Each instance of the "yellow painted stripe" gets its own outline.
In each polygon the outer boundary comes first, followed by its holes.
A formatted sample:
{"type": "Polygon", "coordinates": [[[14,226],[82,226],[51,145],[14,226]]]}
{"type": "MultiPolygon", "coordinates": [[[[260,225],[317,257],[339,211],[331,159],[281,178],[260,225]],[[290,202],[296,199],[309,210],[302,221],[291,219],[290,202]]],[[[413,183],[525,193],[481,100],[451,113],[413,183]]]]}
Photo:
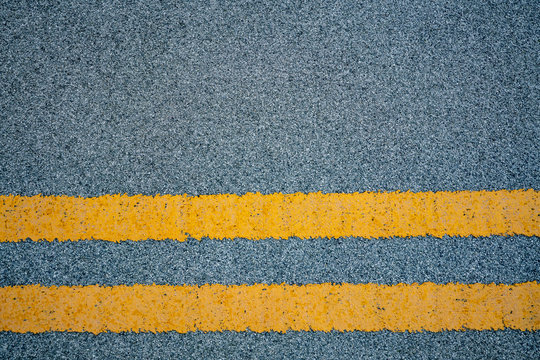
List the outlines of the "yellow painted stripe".
{"type": "Polygon", "coordinates": [[[302,238],[355,236],[370,238],[400,236],[480,236],[521,234],[531,236],[540,236],[540,192],[532,190],[436,192],[396,192],[336,194],[308,193],[283,194],[209,195],[193,197],[184,195],[133,196],[119,195],[108,195],[91,198],[60,196],[0,196],[0,242],[15,241],[27,238],[53,240],[101,239],[110,241],[160,239],[184,240],[189,235],[197,240],[206,237],[221,239],[239,237],[253,239],[298,237],[302,238]]]}
{"type": "Polygon", "coordinates": [[[499,329],[540,330],[540,286],[535,281],[513,285],[478,284],[466,285],[453,283],[441,285],[430,283],[406,285],[349,284],[277,285],[226,286],[217,284],[197,286],[144,285],[104,287],[97,286],[47,287],[32,285],[0,288],[0,331],[27,332],[65,331],[101,333],[106,331],[117,332],[152,332],[175,331],[183,333],[193,331],[251,330],[256,332],[275,331],[354,331],[377,331],[386,329],[393,331],[433,331],[473,329],[478,330],[499,329]]]}

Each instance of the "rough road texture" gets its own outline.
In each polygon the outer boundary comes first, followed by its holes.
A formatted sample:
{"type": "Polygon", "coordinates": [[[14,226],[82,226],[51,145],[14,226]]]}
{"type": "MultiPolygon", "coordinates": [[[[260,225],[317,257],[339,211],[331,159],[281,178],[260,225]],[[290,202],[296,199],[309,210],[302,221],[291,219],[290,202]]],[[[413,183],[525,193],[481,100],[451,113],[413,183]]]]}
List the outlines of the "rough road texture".
{"type": "MultiPolygon", "coordinates": [[[[332,192],[540,189],[539,30],[540,6],[536,1],[427,3],[422,1],[385,2],[262,2],[118,3],[98,5],[67,0],[55,5],[25,5],[13,0],[0,6],[0,194],[30,195],[181,194],[332,192]]],[[[271,282],[303,283],[342,282],[393,284],[401,282],[521,282],[539,280],[539,238],[490,236],[479,238],[424,237],[371,240],[356,238],[303,240],[297,239],[253,242],[245,240],[119,243],[0,243],[1,286],[42,283],[46,285],[225,283],[232,284],[271,282]]],[[[506,330],[427,333],[252,333],[75,334],[61,333],[29,334],[0,333],[0,357],[15,358],[179,358],[459,358],[540,358],[539,333],[506,330]]]]}

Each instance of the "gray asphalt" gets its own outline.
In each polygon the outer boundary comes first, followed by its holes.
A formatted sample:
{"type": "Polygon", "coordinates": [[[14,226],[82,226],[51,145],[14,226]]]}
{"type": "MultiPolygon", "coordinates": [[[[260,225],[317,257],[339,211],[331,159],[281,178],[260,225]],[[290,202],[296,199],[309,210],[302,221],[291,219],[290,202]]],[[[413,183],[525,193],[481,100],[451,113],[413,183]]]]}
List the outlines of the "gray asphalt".
{"type": "Polygon", "coordinates": [[[22,334],[0,333],[0,357],[12,359],[41,359],[45,354],[55,359],[288,359],[296,358],[309,359],[476,359],[535,359],[540,338],[540,333],[527,333],[511,330],[502,331],[473,331],[434,333],[348,332],[344,333],[330,332],[309,332],[267,333],[259,334],[251,332],[238,333],[230,332],[178,334],[174,332],[158,334],[148,333],[135,334],[131,333],[118,334],[104,333],[97,335],[82,333],[62,333],[22,334]]]}
{"type": "Polygon", "coordinates": [[[376,283],[385,284],[434,282],[439,283],[459,282],[464,283],[515,283],[540,280],[540,242],[537,238],[522,236],[507,237],[493,236],[485,238],[421,237],[415,238],[366,239],[356,238],[303,240],[295,238],[284,240],[269,239],[258,241],[244,239],[224,240],[153,241],[113,243],[105,241],[51,242],[26,242],[2,244],[0,286],[25,284],[70,285],[169,284],[173,285],[214,283],[227,284],[281,283],[302,284],[330,282],[337,283],[376,283]]]}
{"type": "Polygon", "coordinates": [[[24,6],[13,0],[2,6],[0,74],[2,167],[0,173],[0,193],[76,195],[182,193],[192,194],[311,191],[344,192],[375,190],[457,190],[538,188],[540,167],[538,66],[540,49],[538,20],[540,5],[535,1],[430,3],[410,1],[394,2],[376,1],[364,3],[351,1],[338,6],[326,1],[301,3],[283,1],[276,4],[205,1],[159,5],[151,0],[128,6],[117,2],[101,6],[69,0],[56,5],[24,6]]]}
{"type": "MultiPolygon", "coordinates": [[[[117,193],[138,194],[198,194],[262,192],[334,192],[412,190],[540,189],[540,109],[539,105],[540,3],[536,1],[454,1],[450,2],[388,1],[231,2],[223,1],[104,3],[68,0],[56,3],[5,1],[0,4],[0,194],[59,194],[89,196],[117,193]]],[[[322,282],[510,282],[540,279],[539,237],[476,238],[341,239],[234,241],[107,243],[101,242],[0,244],[0,286],[34,283],[53,284],[185,283],[322,282]]],[[[436,333],[291,333],[100,334],[49,333],[36,335],[0,333],[0,358],[129,358],[154,357],[357,358],[360,354],[368,358],[540,358],[538,333],[464,331],[436,333]]]]}

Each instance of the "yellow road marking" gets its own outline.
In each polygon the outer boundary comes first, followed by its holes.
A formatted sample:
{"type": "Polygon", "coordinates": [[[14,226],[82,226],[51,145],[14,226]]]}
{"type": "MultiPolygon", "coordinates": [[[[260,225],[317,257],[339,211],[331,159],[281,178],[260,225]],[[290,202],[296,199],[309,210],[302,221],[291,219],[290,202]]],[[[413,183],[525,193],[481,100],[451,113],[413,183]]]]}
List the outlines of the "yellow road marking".
{"type": "Polygon", "coordinates": [[[253,285],[228,286],[217,284],[198,286],[145,285],[104,287],[97,286],[47,287],[32,285],[0,288],[0,331],[27,332],[64,331],[101,333],[106,331],[117,332],[152,332],[175,331],[182,333],[199,330],[206,331],[240,331],[251,330],[256,332],[277,331],[354,331],[377,331],[386,329],[393,331],[433,331],[474,329],[478,330],[499,329],[540,330],[540,285],[534,281],[512,285],[478,284],[466,285],[453,283],[441,285],[430,283],[406,285],[349,284],[337,285],[327,284],[299,285],[253,285]]]}
{"type": "Polygon", "coordinates": [[[221,239],[239,237],[253,239],[298,237],[302,238],[351,236],[371,238],[399,236],[480,236],[521,234],[531,236],[540,236],[540,192],[533,190],[495,191],[425,192],[396,192],[336,194],[308,193],[282,194],[211,195],[193,197],[184,195],[131,196],[121,195],[107,195],[91,198],[60,196],[0,196],[0,242],[17,241],[28,238],[35,240],[59,240],[98,239],[110,241],[160,239],[185,240],[188,235],[197,239],[205,237],[221,239]]]}

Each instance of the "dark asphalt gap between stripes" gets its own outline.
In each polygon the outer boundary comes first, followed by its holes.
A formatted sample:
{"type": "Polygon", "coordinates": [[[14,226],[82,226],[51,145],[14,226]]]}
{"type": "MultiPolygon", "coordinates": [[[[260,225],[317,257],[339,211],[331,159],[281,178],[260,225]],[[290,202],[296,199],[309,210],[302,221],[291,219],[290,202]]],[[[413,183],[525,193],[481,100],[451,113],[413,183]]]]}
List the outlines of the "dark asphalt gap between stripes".
{"type": "Polygon", "coordinates": [[[149,333],[124,333],[120,334],[106,333],[95,335],[84,333],[61,333],[17,334],[0,332],[0,356],[12,359],[46,358],[63,359],[83,358],[112,359],[199,359],[203,358],[222,359],[410,359],[523,359],[533,359],[540,340],[540,332],[502,331],[455,331],[435,333],[425,332],[420,333],[364,332],[288,332],[283,334],[272,332],[260,334],[249,332],[224,332],[208,333],[198,332],[183,334],[173,332],[157,334],[149,333]]]}
{"type": "Polygon", "coordinates": [[[70,242],[25,241],[16,243],[1,243],[0,273],[0,287],[26,284],[57,285],[72,285],[167,284],[171,285],[216,283],[225,284],[283,283],[302,284],[330,282],[337,283],[374,283],[385,284],[434,282],[439,283],[503,283],[508,284],[540,280],[540,243],[536,237],[517,236],[465,237],[447,237],[442,238],[420,237],[377,239],[348,238],[330,239],[326,238],[308,239],[291,238],[284,240],[268,239],[256,241],[244,239],[224,240],[189,240],[185,242],[171,240],[110,243],[97,240],[70,242]]]}

